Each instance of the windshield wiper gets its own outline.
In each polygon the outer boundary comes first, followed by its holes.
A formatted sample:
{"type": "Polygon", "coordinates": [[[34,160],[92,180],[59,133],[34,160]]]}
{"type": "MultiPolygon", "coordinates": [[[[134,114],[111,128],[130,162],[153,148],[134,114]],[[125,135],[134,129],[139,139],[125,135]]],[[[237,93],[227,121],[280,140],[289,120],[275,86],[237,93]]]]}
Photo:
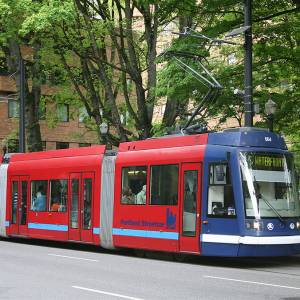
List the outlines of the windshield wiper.
{"type": "Polygon", "coordinates": [[[270,202],[261,195],[260,195],[261,196],[260,198],[264,200],[264,201],[273,211],[277,216],[281,222],[281,223],[285,225],[286,223],[286,222],[279,213],[270,203],[270,202]]]}
{"type": "MultiPolygon", "coordinates": [[[[255,193],[257,200],[262,199],[273,211],[277,216],[281,223],[285,225],[286,223],[286,222],[279,213],[271,204],[266,198],[264,198],[260,192],[260,187],[254,176],[254,182],[253,180],[254,185],[255,193]]],[[[258,204],[258,209],[259,207],[259,202],[258,204]]]]}

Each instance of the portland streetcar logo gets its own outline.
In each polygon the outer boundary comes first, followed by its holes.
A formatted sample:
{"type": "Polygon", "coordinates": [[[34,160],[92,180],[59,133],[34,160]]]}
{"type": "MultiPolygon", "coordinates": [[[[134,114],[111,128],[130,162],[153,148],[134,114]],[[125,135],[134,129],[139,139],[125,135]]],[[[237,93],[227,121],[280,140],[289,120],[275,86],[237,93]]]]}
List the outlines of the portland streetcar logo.
{"type": "Polygon", "coordinates": [[[268,223],[267,226],[268,231],[269,230],[273,230],[274,228],[274,224],[272,223],[268,223]]]}

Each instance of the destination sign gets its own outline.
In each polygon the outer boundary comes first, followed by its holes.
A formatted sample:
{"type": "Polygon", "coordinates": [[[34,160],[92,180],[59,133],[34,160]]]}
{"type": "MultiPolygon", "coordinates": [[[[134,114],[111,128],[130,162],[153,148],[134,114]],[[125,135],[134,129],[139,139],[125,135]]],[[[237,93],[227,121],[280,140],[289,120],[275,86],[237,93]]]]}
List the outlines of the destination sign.
{"type": "Polygon", "coordinates": [[[283,171],[284,169],[284,157],[282,156],[277,156],[261,155],[253,154],[255,155],[251,155],[251,159],[252,167],[253,169],[262,170],[270,170],[283,171]]]}

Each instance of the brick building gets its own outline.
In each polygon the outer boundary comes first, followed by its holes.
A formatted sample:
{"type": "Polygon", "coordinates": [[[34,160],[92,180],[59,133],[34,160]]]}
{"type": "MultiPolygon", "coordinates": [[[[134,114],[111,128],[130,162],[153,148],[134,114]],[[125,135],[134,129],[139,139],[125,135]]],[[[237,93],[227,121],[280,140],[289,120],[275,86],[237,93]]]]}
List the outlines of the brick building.
{"type": "MultiPolygon", "coordinates": [[[[55,113],[58,121],[54,126],[50,126],[44,117],[39,120],[44,150],[48,150],[86,146],[98,143],[97,137],[96,133],[88,130],[83,124],[82,119],[84,115],[77,109],[65,105],[55,106],[54,104],[48,103],[46,106],[46,111],[49,110],[55,113]]],[[[0,143],[1,147],[0,152],[2,155],[2,150],[4,146],[8,146],[9,152],[14,152],[18,150],[18,139],[19,117],[19,101],[17,100],[17,93],[14,80],[5,71],[0,71],[0,143]]],[[[42,86],[42,95],[48,95],[52,93],[47,86],[42,86]]]]}

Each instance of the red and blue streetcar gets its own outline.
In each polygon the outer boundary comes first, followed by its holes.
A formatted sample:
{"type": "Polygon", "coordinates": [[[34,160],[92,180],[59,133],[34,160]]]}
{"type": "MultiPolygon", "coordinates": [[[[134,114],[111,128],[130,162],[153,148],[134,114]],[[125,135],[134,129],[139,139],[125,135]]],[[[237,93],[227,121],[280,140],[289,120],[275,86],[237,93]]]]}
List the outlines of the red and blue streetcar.
{"type": "Polygon", "coordinates": [[[300,253],[300,204],[296,174],[292,156],[281,136],[271,132],[255,128],[240,128],[214,133],[188,134],[169,136],[139,141],[121,143],[117,151],[106,151],[105,146],[99,146],[12,155],[0,168],[0,236],[7,237],[14,236],[96,244],[105,248],[127,248],[211,256],[276,256],[300,253]]]}

